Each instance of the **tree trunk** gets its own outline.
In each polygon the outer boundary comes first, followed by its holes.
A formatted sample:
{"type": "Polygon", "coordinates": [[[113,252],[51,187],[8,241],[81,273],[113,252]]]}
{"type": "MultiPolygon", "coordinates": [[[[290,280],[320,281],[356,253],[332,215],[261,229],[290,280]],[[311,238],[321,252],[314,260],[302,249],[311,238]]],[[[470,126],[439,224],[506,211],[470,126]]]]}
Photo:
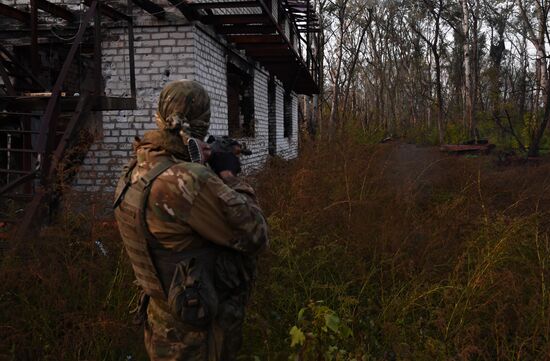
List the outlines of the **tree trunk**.
{"type": "Polygon", "coordinates": [[[463,48],[463,58],[464,80],[464,91],[463,93],[465,109],[465,123],[467,126],[469,135],[475,137],[475,134],[473,120],[473,103],[472,80],[470,48],[469,21],[470,16],[469,13],[469,7],[468,0],[460,0],[462,7],[462,26],[463,48]]]}

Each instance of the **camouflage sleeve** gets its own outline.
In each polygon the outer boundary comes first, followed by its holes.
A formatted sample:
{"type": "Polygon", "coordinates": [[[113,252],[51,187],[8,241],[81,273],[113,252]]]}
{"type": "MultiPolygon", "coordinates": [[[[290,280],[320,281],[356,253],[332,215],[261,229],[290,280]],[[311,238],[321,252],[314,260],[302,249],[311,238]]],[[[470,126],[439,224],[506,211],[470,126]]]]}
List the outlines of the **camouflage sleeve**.
{"type": "Polygon", "coordinates": [[[208,178],[202,186],[193,203],[189,216],[186,221],[195,231],[205,238],[219,245],[230,247],[248,254],[258,253],[268,245],[267,226],[264,216],[256,201],[253,189],[247,184],[237,179],[228,185],[216,176],[208,178]]]}

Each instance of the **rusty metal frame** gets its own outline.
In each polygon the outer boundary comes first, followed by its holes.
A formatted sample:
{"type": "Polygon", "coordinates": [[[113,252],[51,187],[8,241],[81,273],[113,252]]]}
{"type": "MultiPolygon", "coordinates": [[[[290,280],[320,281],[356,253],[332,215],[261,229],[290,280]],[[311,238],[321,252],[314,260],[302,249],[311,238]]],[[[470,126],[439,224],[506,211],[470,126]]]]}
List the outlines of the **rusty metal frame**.
{"type": "MultiPolygon", "coordinates": [[[[88,26],[94,17],[97,21],[96,13],[98,13],[98,0],[92,0],[90,7],[84,15],[81,25],[70,48],[54,86],[43,116],[41,120],[41,126],[39,134],[37,151],[40,155],[41,163],[37,171],[22,177],[1,190],[0,194],[2,194],[39,176],[41,185],[35,192],[30,203],[26,206],[23,218],[16,228],[15,239],[23,239],[31,231],[41,218],[41,213],[51,194],[46,188],[52,180],[57,163],[64,153],[68,140],[72,134],[83,111],[89,110],[92,103],[87,95],[81,98],[62,139],[57,146],[54,153],[53,149],[55,140],[57,120],[59,111],[62,88],[78,49],[88,26]]],[[[24,151],[36,152],[28,149],[24,151]]]]}
{"type": "MultiPolygon", "coordinates": [[[[102,2],[101,2],[98,7],[99,12],[104,15],[116,21],[122,20],[125,21],[132,21],[131,17],[123,13],[111,6],[106,3],[102,2]]],[[[93,3],[93,0],[84,0],[84,4],[89,7],[91,7],[93,3]]]]}
{"type": "Polygon", "coordinates": [[[18,178],[12,182],[0,188],[0,195],[2,195],[21,185],[22,185],[31,180],[36,178],[38,171],[34,171],[30,173],[18,178]]]}
{"type": "Polygon", "coordinates": [[[15,96],[16,94],[15,90],[10,79],[7,71],[1,61],[0,62],[0,77],[2,78],[3,82],[6,87],[7,94],[10,95],[15,96]]]}
{"type": "Polygon", "coordinates": [[[165,18],[166,16],[166,12],[163,7],[149,0],[131,0],[132,2],[150,14],[161,20],[165,18]]]}
{"type": "Polygon", "coordinates": [[[69,22],[73,22],[78,19],[75,14],[69,10],[63,7],[45,0],[35,0],[37,8],[57,17],[68,21],[69,22]]]}
{"type": "Polygon", "coordinates": [[[0,53],[3,53],[8,59],[12,64],[16,65],[18,69],[25,73],[26,76],[30,79],[37,85],[43,89],[46,89],[46,86],[28,69],[19,62],[1,43],[0,46],[0,53]]]}
{"type": "MultiPolygon", "coordinates": [[[[285,7],[278,1],[280,19],[275,19],[270,8],[264,0],[255,0],[200,2],[191,2],[187,0],[179,3],[178,9],[187,17],[194,11],[190,20],[198,20],[206,24],[213,25],[217,33],[226,35],[228,41],[234,44],[237,48],[244,49],[248,55],[264,64],[269,69],[269,60],[283,59],[288,63],[293,63],[291,72],[275,70],[278,77],[285,82],[287,87],[298,84],[305,93],[314,93],[319,91],[319,69],[316,56],[313,51],[310,30],[317,18],[312,14],[313,8],[310,0],[297,1],[291,2],[284,0],[285,7]],[[258,8],[261,12],[256,14],[213,14],[212,10],[229,8],[258,8]],[[291,30],[290,38],[285,32],[279,20],[283,18],[288,19],[291,30]],[[305,27],[306,38],[301,36],[305,27]],[[305,54],[301,51],[304,45],[306,49],[305,54]]],[[[180,0],[169,0],[173,3],[180,0]]]]}
{"type": "Polygon", "coordinates": [[[258,5],[256,0],[247,0],[243,1],[221,2],[213,2],[195,3],[191,3],[187,5],[195,10],[204,9],[218,9],[222,8],[226,9],[231,8],[238,8],[257,7],[258,5]]]}
{"type": "Polygon", "coordinates": [[[71,138],[73,138],[80,121],[84,115],[89,114],[95,100],[95,96],[90,94],[85,94],[80,96],[78,104],[58,144],[52,158],[52,165],[48,172],[48,179],[50,183],[54,181],[55,172],[59,164],[64,158],[67,147],[71,138]]]}
{"type": "MultiPolygon", "coordinates": [[[[38,9],[43,10],[57,17],[71,22],[77,18],[72,12],[47,0],[30,0],[30,14],[0,3],[0,16],[7,16],[24,23],[29,26],[31,43],[30,47],[31,71],[22,66],[10,52],[0,44],[0,54],[6,61],[7,69],[0,62],[0,73],[9,96],[1,97],[2,106],[11,111],[5,114],[16,118],[34,115],[27,110],[35,108],[44,109],[38,131],[27,128],[11,130],[1,129],[0,133],[17,133],[23,135],[23,144],[14,148],[8,147],[10,152],[24,154],[21,165],[15,169],[0,169],[0,173],[18,174],[18,178],[0,188],[0,195],[4,197],[33,197],[26,206],[24,215],[17,223],[15,237],[23,238],[40,223],[46,207],[51,207],[51,201],[60,195],[59,189],[49,187],[58,181],[56,173],[58,167],[65,157],[69,145],[84,117],[94,110],[126,109],[135,108],[136,104],[135,64],[134,53],[132,11],[132,2],[156,6],[151,0],[128,0],[127,15],[99,0],[83,0],[89,8],[83,15],[50,94],[18,97],[10,77],[15,70],[30,83],[31,88],[37,86],[48,93],[48,89],[37,79],[39,66],[38,47],[38,37],[45,29],[38,29],[38,9]],[[101,58],[101,15],[106,16],[116,21],[128,21],[128,43],[129,49],[131,98],[106,97],[103,93],[101,58]],[[64,95],[62,90],[81,45],[87,35],[93,22],[93,71],[88,75],[93,75],[94,85],[92,93],[73,97],[64,95]],[[58,114],[63,111],[73,112],[69,122],[63,125],[64,132],[57,131],[59,120],[58,114]],[[38,154],[39,163],[37,168],[33,170],[30,164],[25,163],[26,154],[38,154]],[[24,141],[33,134],[38,134],[37,146],[33,147],[24,141]],[[26,187],[22,194],[7,194],[21,186],[26,187]],[[11,110],[18,108],[28,112],[22,113],[15,113],[11,110]],[[31,182],[38,177],[39,183],[31,182]]],[[[165,14],[155,14],[162,18],[165,14]]]]}
{"type": "Polygon", "coordinates": [[[39,66],[38,41],[38,34],[37,30],[38,26],[38,7],[37,0],[30,0],[31,18],[31,26],[30,24],[31,32],[31,45],[30,49],[31,67],[32,72],[34,76],[37,76],[39,70],[39,66]]]}
{"type": "Polygon", "coordinates": [[[41,123],[41,130],[38,142],[38,149],[42,156],[42,171],[46,170],[42,174],[42,184],[46,184],[47,180],[44,173],[47,174],[51,160],[49,159],[53,146],[52,142],[53,138],[51,135],[55,130],[57,117],[53,116],[59,111],[59,100],[61,96],[61,90],[66,78],[74,58],[82,40],[87,27],[90,23],[96,12],[98,4],[98,0],[92,0],[91,5],[83,17],[81,26],[80,26],[57,79],[43,117],[41,123]]]}
{"type": "Polygon", "coordinates": [[[10,6],[0,3],[0,16],[8,17],[23,23],[27,25],[29,25],[31,21],[31,17],[29,13],[22,11],[10,6]]]}

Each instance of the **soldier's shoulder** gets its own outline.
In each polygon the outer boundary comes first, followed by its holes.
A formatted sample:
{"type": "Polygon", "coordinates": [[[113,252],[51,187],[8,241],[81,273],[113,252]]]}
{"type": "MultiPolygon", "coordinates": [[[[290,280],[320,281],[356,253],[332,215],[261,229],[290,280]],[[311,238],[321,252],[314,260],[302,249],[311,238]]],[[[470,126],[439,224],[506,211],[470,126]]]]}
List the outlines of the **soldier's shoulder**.
{"type": "Polygon", "coordinates": [[[208,181],[209,182],[217,177],[213,171],[204,165],[187,162],[177,162],[159,176],[154,188],[161,189],[165,192],[178,194],[182,192],[189,196],[186,198],[193,199],[208,181]]]}
{"type": "Polygon", "coordinates": [[[173,221],[174,219],[185,220],[189,217],[190,210],[197,197],[205,187],[205,183],[217,176],[210,169],[202,165],[185,162],[177,162],[161,174],[153,183],[149,199],[150,205],[154,214],[160,219],[167,221],[173,221]]]}
{"type": "Polygon", "coordinates": [[[194,180],[202,183],[207,181],[212,178],[216,178],[216,174],[208,167],[198,163],[186,162],[182,161],[174,164],[169,170],[176,176],[180,174],[187,174],[191,176],[194,180]]]}

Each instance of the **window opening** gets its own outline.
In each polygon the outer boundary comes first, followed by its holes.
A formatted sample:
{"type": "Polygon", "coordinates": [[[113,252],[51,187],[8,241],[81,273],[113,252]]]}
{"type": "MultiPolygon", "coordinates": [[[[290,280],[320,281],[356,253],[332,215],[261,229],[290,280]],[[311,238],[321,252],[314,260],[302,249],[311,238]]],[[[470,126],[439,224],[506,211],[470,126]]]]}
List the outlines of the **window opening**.
{"type": "Polygon", "coordinates": [[[234,65],[229,63],[227,67],[227,86],[228,108],[228,116],[229,136],[238,138],[243,137],[254,137],[254,114],[253,91],[253,76],[234,65]]]}

